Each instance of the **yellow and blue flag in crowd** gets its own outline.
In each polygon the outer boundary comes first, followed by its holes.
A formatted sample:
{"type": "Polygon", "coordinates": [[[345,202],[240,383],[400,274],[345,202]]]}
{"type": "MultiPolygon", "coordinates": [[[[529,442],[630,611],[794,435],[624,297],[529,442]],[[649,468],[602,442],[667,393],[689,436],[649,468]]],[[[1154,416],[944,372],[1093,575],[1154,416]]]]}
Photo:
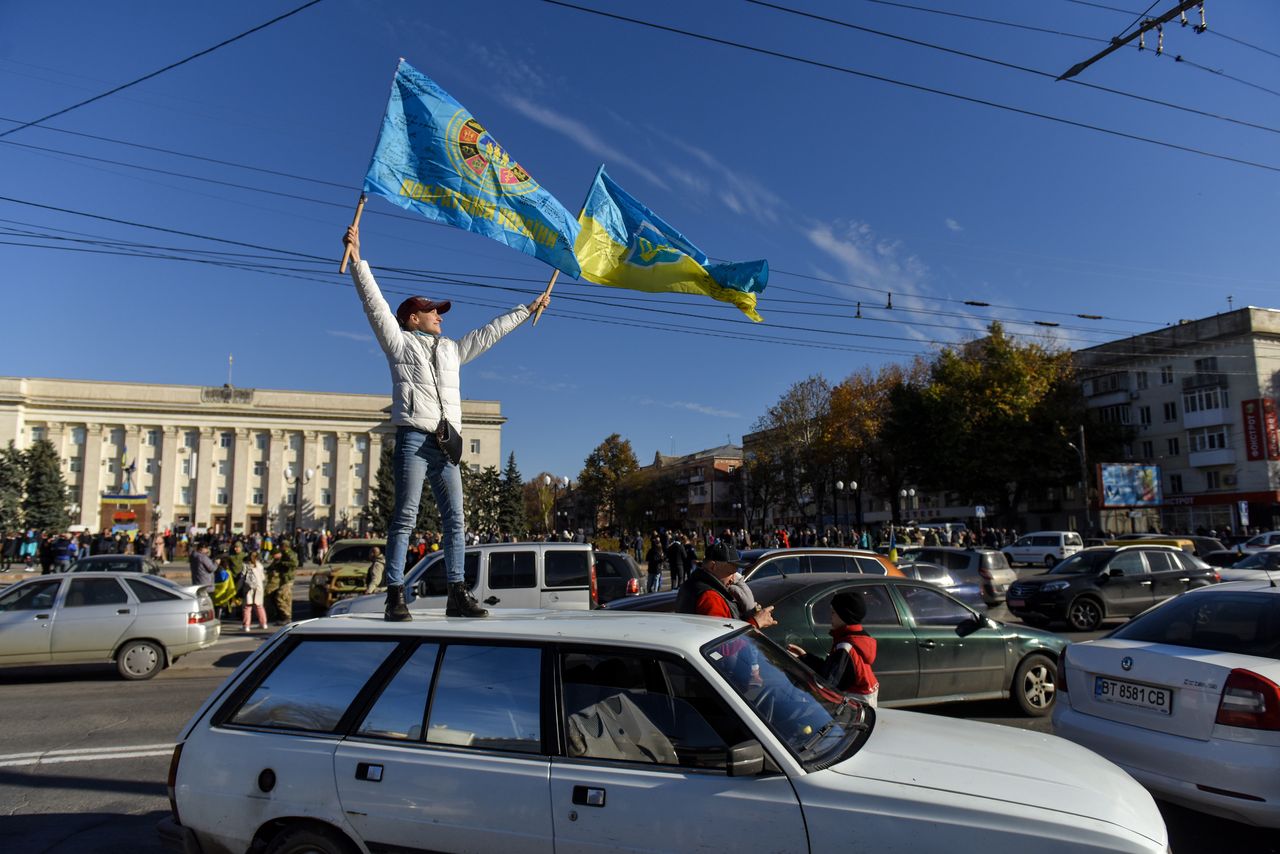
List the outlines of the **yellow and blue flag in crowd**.
{"type": "Polygon", "coordinates": [[[580,274],[573,247],[580,228],[571,213],[527,173],[471,113],[427,76],[402,60],[398,66],[378,140],[364,183],[364,191],[375,193],[435,221],[489,237],[535,257],[571,276],[580,274]]]}
{"type": "Polygon", "coordinates": [[[650,292],[674,292],[704,295],[736,306],[754,322],[763,320],[756,310],[757,294],[764,292],[768,277],[767,261],[709,265],[707,256],[679,232],[613,182],[601,166],[579,218],[580,227],[575,249],[581,268],[580,278],[603,285],[650,292]]]}

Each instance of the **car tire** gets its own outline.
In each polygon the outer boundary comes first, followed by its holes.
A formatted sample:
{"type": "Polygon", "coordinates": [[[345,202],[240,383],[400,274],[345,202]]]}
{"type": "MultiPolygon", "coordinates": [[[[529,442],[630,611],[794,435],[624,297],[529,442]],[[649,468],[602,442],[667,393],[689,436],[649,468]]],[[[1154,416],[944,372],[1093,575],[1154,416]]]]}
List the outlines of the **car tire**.
{"type": "Polygon", "coordinates": [[[358,851],[345,836],[336,831],[320,825],[307,824],[288,827],[276,836],[266,850],[266,854],[358,854],[358,851]]]}
{"type": "Polygon", "coordinates": [[[117,671],[124,680],[139,681],[151,678],[165,668],[165,655],[163,649],[151,641],[136,640],[125,643],[118,652],[116,658],[117,671]]]}
{"type": "Polygon", "coordinates": [[[1043,562],[1044,566],[1048,569],[1052,569],[1053,567],[1057,565],[1058,561],[1056,557],[1052,555],[1045,555],[1043,562]]]}
{"type": "Polygon", "coordinates": [[[1026,657],[1017,667],[1011,688],[1011,698],[1023,714],[1032,717],[1043,717],[1051,712],[1056,699],[1056,664],[1048,656],[1041,654],[1033,654],[1026,657]]]}
{"type": "Polygon", "coordinates": [[[1077,631],[1094,631],[1101,625],[1104,615],[1101,604],[1094,598],[1087,596],[1081,596],[1072,602],[1067,611],[1067,621],[1070,627],[1077,631]]]}

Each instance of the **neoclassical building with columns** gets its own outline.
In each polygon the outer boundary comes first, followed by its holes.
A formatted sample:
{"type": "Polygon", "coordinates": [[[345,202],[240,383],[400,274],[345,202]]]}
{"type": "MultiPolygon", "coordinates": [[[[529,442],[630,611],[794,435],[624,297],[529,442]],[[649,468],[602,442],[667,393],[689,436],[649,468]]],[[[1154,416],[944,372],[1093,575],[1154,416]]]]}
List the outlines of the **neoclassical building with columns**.
{"type": "MultiPolygon", "coordinates": [[[[147,497],[144,527],[185,529],[191,527],[244,533],[305,527],[356,527],[374,484],[382,445],[394,442],[394,427],[388,424],[390,397],[379,395],[11,377],[0,377],[0,444],[25,448],[42,438],[50,441],[60,456],[72,503],[73,522],[97,530],[111,525],[112,497],[125,491],[147,497]]],[[[499,401],[463,400],[464,463],[477,467],[501,466],[501,428],[504,422],[499,401]]]]}

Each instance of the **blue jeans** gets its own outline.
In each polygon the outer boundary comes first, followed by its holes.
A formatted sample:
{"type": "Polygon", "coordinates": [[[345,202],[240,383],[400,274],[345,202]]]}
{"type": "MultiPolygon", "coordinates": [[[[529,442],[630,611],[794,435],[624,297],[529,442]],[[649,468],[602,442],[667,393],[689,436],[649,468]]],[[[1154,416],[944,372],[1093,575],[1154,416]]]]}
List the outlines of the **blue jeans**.
{"type": "Polygon", "coordinates": [[[395,505],[387,536],[386,585],[403,585],[409,538],[415,528],[424,479],[429,484],[441,517],[443,558],[448,583],[464,581],[464,543],[463,493],[460,469],[448,461],[431,434],[408,427],[398,427],[393,455],[393,466],[395,489],[395,505]]]}

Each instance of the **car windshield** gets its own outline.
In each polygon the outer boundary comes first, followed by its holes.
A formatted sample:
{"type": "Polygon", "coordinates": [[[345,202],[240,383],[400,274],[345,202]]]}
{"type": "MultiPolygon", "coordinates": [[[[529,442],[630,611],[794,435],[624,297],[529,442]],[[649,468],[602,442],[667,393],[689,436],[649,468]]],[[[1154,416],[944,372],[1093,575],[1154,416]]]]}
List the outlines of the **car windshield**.
{"type": "Polygon", "coordinates": [[[1097,572],[1113,557],[1115,551],[1109,550],[1086,550],[1070,557],[1058,564],[1051,570],[1049,574],[1083,574],[1097,572]]]}
{"type": "Polygon", "coordinates": [[[1256,591],[1214,591],[1213,593],[1180,596],[1136,618],[1113,633],[1110,637],[1276,659],[1280,657],[1280,594],[1256,591]]]}
{"type": "Polygon", "coordinates": [[[818,682],[814,673],[782,649],[752,630],[743,630],[704,647],[703,654],[719,674],[755,711],[762,720],[809,771],[826,767],[851,755],[865,740],[874,722],[874,712],[865,704],[818,682]]]}
{"type": "Polygon", "coordinates": [[[1263,551],[1254,553],[1234,564],[1232,568],[1241,569],[1254,569],[1275,570],[1280,569],[1280,551],[1263,551]]]}

